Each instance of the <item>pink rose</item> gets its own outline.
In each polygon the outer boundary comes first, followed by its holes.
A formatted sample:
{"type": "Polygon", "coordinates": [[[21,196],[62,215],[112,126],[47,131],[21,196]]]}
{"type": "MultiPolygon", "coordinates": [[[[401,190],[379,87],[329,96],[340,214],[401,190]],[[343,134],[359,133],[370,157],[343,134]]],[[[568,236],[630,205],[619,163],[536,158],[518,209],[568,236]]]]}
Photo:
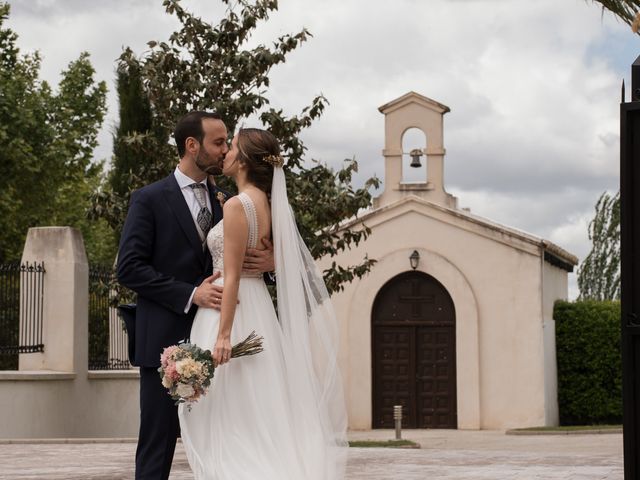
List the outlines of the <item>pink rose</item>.
{"type": "Polygon", "coordinates": [[[180,376],[176,369],[175,363],[172,362],[166,366],[164,370],[165,374],[165,376],[169,377],[171,380],[175,381],[179,380],[180,376]]]}
{"type": "Polygon", "coordinates": [[[175,353],[179,350],[179,347],[175,345],[171,345],[173,346],[166,347],[161,355],[161,363],[163,366],[167,365],[167,364],[174,354],[175,353]]]}

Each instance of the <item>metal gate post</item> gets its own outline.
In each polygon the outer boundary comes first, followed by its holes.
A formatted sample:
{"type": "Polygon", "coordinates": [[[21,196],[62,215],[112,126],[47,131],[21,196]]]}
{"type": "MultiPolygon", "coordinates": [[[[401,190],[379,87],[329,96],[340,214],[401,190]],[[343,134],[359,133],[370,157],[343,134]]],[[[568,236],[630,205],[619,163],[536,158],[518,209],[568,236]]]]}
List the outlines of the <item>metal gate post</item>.
{"type": "Polygon", "coordinates": [[[620,167],[621,231],[621,317],[623,381],[624,477],[627,480],[637,480],[640,476],[640,456],[638,452],[640,445],[640,413],[638,409],[640,398],[640,57],[632,64],[631,102],[625,102],[623,85],[621,109],[620,167]]]}

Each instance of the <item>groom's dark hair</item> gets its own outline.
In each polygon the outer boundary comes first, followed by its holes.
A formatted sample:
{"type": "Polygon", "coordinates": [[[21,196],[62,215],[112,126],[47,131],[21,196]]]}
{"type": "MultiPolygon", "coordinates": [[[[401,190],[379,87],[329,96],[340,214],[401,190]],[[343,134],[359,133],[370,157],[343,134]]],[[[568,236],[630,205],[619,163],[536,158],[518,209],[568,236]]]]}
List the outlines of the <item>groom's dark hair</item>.
{"type": "Polygon", "coordinates": [[[176,125],[174,132],[174,137],[178,151],[179,158],[182,158],[185,153],[185,143],[188,137],[192,137],[202,143],[204,136],[202,125],[202,120],[206,118],[221,120],[221,116],[215,112],[195,111],[187,114],[180,119],[176,125]]]}

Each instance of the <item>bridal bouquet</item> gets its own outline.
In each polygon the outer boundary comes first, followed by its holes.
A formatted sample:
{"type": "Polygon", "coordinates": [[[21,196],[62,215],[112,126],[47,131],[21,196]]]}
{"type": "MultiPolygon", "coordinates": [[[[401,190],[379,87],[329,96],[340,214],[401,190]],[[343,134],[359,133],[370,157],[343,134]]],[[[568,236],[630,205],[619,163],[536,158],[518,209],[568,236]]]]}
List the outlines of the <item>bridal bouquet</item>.
{"type": "MultiPolygon", "coordinates": [[[[194,344],[186,343],[185,344],[173,345],[165,348],[161,356],[161,365],[158,369],[163,385],[177,405],[181,403],[187,403],[188,409],[192,408],[190,404],[197,401],[201,396],[205,395],[214,375],[215,367],[210,350],[204,350],[194,344]]],[[[263,351],[262,342],[263,338],[258,336],[253,331],[245,340],[232,347],[231,358],[253,355],[263,351]]]]}

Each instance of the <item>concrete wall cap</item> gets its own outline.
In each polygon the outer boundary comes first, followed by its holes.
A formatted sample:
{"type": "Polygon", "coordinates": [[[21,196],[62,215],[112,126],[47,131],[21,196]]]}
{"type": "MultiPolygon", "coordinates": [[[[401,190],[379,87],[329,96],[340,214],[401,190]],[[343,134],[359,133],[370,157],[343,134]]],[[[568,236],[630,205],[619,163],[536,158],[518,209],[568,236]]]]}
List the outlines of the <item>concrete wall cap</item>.
{"type": "Polygon", "coordinates": [[[0,371],[0,381],[29,381],[52,380],[73,380],[76,378],[76,374],[72,372],[60,372],[43,370],[41,371],[0,371]]]}

